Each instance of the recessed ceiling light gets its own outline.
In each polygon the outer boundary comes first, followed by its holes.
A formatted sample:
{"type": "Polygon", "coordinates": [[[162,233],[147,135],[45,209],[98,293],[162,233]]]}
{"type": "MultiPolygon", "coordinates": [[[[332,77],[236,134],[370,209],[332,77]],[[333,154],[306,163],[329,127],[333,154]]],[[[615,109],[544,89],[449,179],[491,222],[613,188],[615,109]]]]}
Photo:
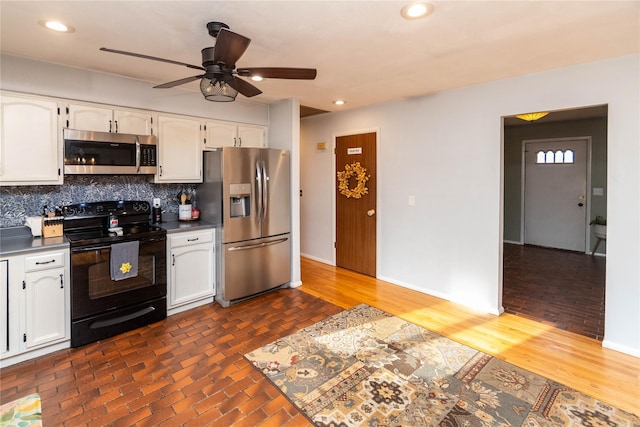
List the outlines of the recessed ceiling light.
{"type": "Polygon", "coordinates": [[[70,33],[75,31],[73,27],[64,24],[58,21],[48,20],[46,21],[42,21],[38,22],[44,27],[51,30],[59,32],[65,32],[70,33]]]}
{"type": "Polygon", "coordinates": [[[430,14],[433,10],[433,5],[429,3],[423,2],[414,2],[404,6],[401,11],[401,16],[406,19],[412,20],[424,17],[430,14]]]}
{"type": "Polygon", "coordinates": [[[332,104],[339,105],[343,105],[347,102],[343,100],[336,100],[332,102],[334,103],[332,104]]]}

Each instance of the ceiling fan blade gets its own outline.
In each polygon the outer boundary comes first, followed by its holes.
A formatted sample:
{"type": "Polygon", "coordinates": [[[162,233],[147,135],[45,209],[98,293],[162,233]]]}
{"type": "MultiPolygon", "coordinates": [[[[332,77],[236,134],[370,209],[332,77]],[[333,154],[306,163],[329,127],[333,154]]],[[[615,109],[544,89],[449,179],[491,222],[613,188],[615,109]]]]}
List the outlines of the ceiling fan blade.
{"type": "Polygon", "coordinates": [[[312,80],[316,78],[317,70],[308,68],[294,68],[272,67],[254,67],[252,68],[240,68],[236,71],[238,75],[248,77],[259,76],[263,78],[295,79],[299,79],[312,80]]]}
{"type": "Polygon", "coordinates": [[[172,64],[185,66],[189,68],[201,70],[205,70],[203,67],[172,60],[157,57],[141,54],[119,50],[118,50],[103,47],[99,49],[102,51],[119,54],[131,56],[146,59],[158,61],[172,64]]]}
{"type": "Polygon", "coordinates": [[[170,88],[194,81],[200,79],[204,78],[206,76],[204,73],[203,75],[193,76],[181,79],[163,84],[155,86],[153,87],[156,88],[170,88]]]}
{"type": "Polygon", "coordinates": [[[233,88],[246,97],[252,97],[258,95],[263,92],[250,83],[238,78],[233,77],[228,79],[225,79],[226,83],[233,88]]]}
{"type": "Polygon", "coordinates": [[[222,28],[217,35],[216,42],[214,49],[214,63],[222,63],[229,68],[233,68],[236,62],[244,53],[251,41],[251,39],[238,34],[224,28],[222,28]]]}

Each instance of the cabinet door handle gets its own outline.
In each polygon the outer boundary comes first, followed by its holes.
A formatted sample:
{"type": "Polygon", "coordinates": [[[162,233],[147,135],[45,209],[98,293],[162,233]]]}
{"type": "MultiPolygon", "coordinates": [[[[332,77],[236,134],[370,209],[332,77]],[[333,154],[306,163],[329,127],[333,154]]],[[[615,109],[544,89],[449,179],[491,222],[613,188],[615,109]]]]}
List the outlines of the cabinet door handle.
{"type": "Polygon", "coordinates": [[[63,274],[60,274],[60,288],[63,289],[64,287],[64,281],[63,274]]]}
{"type": "Polygon", "coordinates": [[[37,262],[36,261],[36,265],[44,265],[52,263],[56,262],[55,261],[55,259],[53,259],[49,261],[37,262]]]}
{"type": "Polygon", "coordinates": [[[200,239],[198,238],[195,238],[191,239],[187,239],[188,242],[198,241],[200,239]]]}
{"type": "Polygon", "coordinates": [[[175,266],[175,256],[176,255],[172,254],[172,266],[175,266]]]}
{"type": "Polygon", "coordinates": [[[112,132],[112,120],[109,120],[109,132],[112,132]]]}
{"type": "Polygon", "coordinates": [[[118,133],[118,122],[119,121],[115,120],[115,132],[118,133]]]}
{"type": "Polygon", "coordinates": [[[162,167],[160,164],[159,168],[159,172],[160,170],[159,176],[162,176],[162,167]]]}
{"type": "Polygon", "coordinates": [[[241,137],[238,137],[238,146],[240,147],[242,146],[242,142],[241,137]]]}

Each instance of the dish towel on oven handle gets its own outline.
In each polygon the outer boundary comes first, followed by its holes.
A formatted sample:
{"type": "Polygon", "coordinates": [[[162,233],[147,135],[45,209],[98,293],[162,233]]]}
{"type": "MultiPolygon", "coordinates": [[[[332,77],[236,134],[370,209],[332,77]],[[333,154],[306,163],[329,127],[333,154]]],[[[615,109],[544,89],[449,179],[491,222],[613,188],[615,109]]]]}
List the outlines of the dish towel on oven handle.
{"type": "Polygon", "coordinates": [[[131,241],[129,242],[117,243],[111,245],[110,264],[110,271],[111,279],[115,281],[121,280],[138,276],[138,265],[139,243],[138,241],[131,241]]]}

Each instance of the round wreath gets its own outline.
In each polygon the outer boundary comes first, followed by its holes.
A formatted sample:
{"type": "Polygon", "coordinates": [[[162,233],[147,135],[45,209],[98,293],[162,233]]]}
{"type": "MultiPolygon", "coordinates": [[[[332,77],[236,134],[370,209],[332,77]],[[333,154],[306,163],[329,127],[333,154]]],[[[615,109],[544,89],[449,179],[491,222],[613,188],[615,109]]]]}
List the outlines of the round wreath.
{"type": "Polygon", "coordinates": [[[366,186],[366,183],[370,177],[366,172],[366,168],[362,167],[358,161],[349,165],[345,165],[345,170],[337,173],[338,181],[339,181],[338,188],[341,194],[348,198],[352,197],[359,200],[363,195],[368,194],[368,190],[366,186]],[[355,175],[357,181],[357,185],[354,189],[349,188],[349,180],[355,175]]]}

